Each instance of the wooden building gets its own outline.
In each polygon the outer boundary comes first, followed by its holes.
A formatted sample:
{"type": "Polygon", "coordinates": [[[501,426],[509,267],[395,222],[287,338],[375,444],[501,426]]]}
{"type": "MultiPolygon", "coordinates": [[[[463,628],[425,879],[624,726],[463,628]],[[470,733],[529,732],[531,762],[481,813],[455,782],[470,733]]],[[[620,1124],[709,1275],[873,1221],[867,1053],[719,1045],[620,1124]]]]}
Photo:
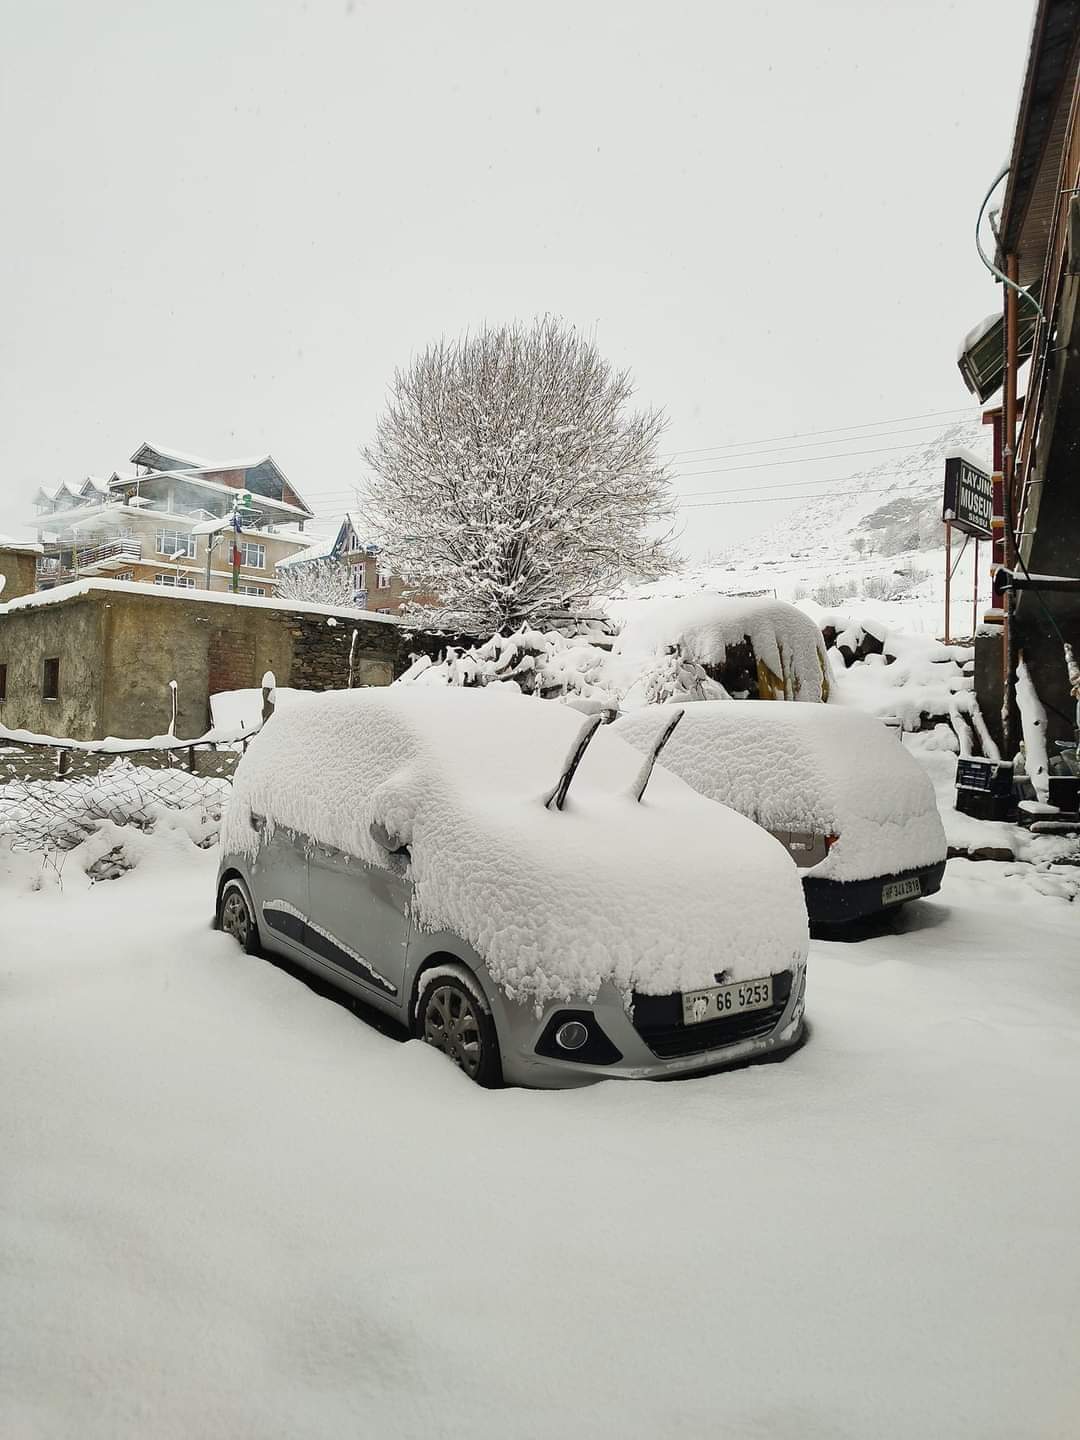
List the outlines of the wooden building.
{"type": "Polygon", "coordinates": [[[976,687],[984,714],[1010,757],[1019,745],[1020,730],[1015,699],[1015,671],[1021,654],[1045,708],[1050,741],[1072,739],[1079,700],[1065,660],[1067,644],[1080,660],[1080,0],[1038,0],[1001,209],[994,226],[998,246],[992,260],[1002,280],[1003,306],[1000,322],[983,324],[969,337],[959,366],[969,387],[983,402],[1000,389],[1001,405],[985,415],[995,428],[995,582],[1001,599],[986,619],[997,633],[981,636],[976,645],[976,687]],[[1018,395],[1021,366],[1029,359],[1025,395],[1018,395]]]}

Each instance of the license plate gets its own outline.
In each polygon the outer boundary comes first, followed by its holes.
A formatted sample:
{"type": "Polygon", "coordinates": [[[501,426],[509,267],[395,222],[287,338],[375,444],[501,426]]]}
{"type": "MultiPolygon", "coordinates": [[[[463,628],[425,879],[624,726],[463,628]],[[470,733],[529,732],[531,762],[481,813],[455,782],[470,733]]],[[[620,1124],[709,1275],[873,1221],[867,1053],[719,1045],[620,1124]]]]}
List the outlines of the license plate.
{"type": "Polygon", "coordinates": [[[882,887],[882,904],[886,905],[918,897],[921,893],[921,881],[917,878],[888,883],[882,887]]]}
{"type": "Polygon", "coordinates": [[[689,1025],[767,1008],[773,1003],[773,984],[771,977],[740,982],[683,993],[683,1024],[689,1025]]]}

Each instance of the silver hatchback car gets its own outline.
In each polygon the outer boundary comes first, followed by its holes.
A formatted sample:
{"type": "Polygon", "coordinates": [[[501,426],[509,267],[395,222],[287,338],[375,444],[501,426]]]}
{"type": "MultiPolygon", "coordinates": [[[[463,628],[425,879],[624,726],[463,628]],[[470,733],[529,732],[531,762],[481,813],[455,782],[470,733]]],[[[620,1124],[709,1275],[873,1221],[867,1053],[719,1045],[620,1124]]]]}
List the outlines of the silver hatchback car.
{"type": "Polygon", "coordinates": [[[563,706],[482,691],[390,688],[291,697],[241,760],[225,822],[216,898],[216,923],[252,954],[262,948],[293,960],[388,1015],[443,1052],[477,1082],[564,1088],[604,1078],[661,1078],[784,1054],[803,1034],[806,923],[797,876],[781,846],[749,821],[705,799],[652,764],[617,737],[563,706]],[[730,883],[716,881],[721,856],[727,858],[730,883]]]}

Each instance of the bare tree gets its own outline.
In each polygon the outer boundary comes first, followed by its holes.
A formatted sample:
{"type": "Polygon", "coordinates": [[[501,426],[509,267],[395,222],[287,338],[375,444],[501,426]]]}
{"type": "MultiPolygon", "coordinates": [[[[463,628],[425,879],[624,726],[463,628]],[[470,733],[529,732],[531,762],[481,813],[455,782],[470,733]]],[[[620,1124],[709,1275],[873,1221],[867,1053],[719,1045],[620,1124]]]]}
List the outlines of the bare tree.
{"type": "Polygon", "coordinates": [[[279,571],[280,581],[274,593],[275,598],[346,607],[355,604],[350,568],[344,561],[331,558],[319,558],[285,567],[279,571]]]}
{"type": "Polygon", "coordinates": [[[485,631],[509,633],[523,622],[538,623],[583,602],[627,572],[656,576],[672,566],[666,537],[656,533],[671,517],[668,477],[656,454],[665,419],[660,411],[627,413],[634,386],[628,371],[613,371],[592,342],[552,317],[531,324],[488,328],[456,342],[440,342],[395,375],[388,404],[365,458],[372,473],[362,497],[365,519],[384,544],[384,557],[408,580],[413,594],[438,597],[421,606],[432,617],[485,631]]]}

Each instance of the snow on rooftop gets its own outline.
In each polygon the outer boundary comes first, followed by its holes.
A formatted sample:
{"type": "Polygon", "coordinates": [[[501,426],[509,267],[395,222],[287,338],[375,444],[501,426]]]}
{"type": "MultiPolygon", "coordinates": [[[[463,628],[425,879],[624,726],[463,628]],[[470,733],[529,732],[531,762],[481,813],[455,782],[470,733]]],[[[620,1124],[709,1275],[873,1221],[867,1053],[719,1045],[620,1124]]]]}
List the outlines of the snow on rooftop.
{"type": "Polygon", "coordinates": [[[222,835],[223,851],[253,855],[260,841],[249,820],[253,811],[271,822],[384,868],[389,856],[369,835],[375,821],[410,848],[415,914],[425,929],[451,931],[472,945],[509,996],[538,1004],[593,996],[608,981],[622,992],[667,993],[715,984],[721,970],[735,979],[778,973],[801,961],[806,951],[806,920],[797,872],[777,842],[741,817],[702,798],[672,775],[656,773],[640,805],[631,796],[641,757],[607,728],[594,735],[561,811],[545,805],[578,741],[583,718],[567,707],[534,701],[500,687],[479,690],[389,687],[300,695],[264,729],[240,764],[222,835]]]}
{"type": "MultiPolygon", "coordinates": [[[[769,830],[794,829],[841,837],[812,873],[819,879],[852,880],[897,873],[943,861],[947,847],[931,784],[924,771],[882,722],[834,705],[800,705],[763,701],[705,701],[688,705],[659,762],[714,801],[730,806],[769,830]]],[[[640,751],[647,751],[670,715],[672,706],[645,707],[616,721],[612,729],[640,751]]]]}
{"type": "Polygon", "coordinates": [[[164,447],[148,442],[138,448],[137,454],[145,449],[165,458],[177,460],[194,469],[217,470],[249,469],[272,460],[271,456],[266,453],[258,456],[239,459],[230,459],[213,462],[203,457],[195,456],[171,447],[164,447]]]}
{"type": "Polygon", "coordinates": [[[41,544],[31,539],[22,539],[0,534],[0,550],[7,550],[40,554],[44,551],[41,544]]]}
{"type": "Polygon", "coordinates": [[[332,554],[337,538],[338,531],[331,535],[317,540],[308,546],[277,562],[276,569],[286,569],[323,559],[329,558],[332,554]]]}
{"type": "Polygon", "coordinates": [[[109,592],[127,595],[134,593],[169,600],[252,607],[274,610],[361,619],[368,622],[399,626],[404,624],[399,618],[353,607],[325,605],[308,602],[249,596],[224,592],[174,588],[134,582],[92,579],[73,582],[12,600],[4,607],[5,613],[21,608],[35,608],[63,603],[96,592],[109,592]]]}

